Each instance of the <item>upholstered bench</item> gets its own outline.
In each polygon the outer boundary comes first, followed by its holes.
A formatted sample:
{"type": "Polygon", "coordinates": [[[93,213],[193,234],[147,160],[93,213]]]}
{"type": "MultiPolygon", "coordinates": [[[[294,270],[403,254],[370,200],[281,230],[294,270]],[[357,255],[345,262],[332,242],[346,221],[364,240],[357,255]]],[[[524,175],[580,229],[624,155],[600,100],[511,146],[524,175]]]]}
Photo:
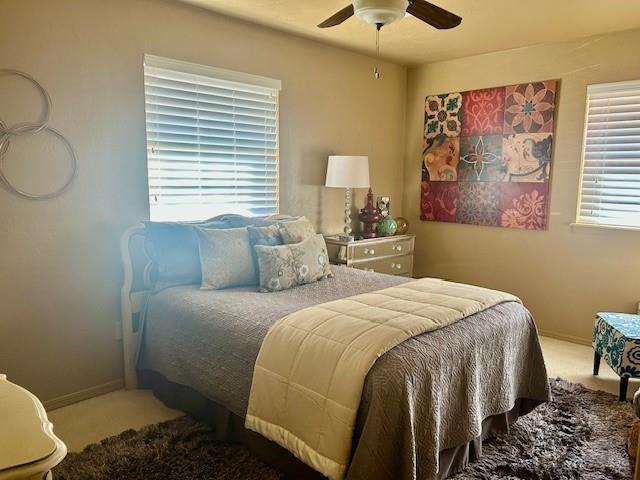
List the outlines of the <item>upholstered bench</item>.
{"type": "Polygon", "coordinates": [[[640,315],[623,313],[601,312],[596,314],[596,322],[593,330],[594,364],[593,374],[598,375],[601,357],[620,377],[619,401],[626,400],[629,378],[640,378],[640,315]]]}

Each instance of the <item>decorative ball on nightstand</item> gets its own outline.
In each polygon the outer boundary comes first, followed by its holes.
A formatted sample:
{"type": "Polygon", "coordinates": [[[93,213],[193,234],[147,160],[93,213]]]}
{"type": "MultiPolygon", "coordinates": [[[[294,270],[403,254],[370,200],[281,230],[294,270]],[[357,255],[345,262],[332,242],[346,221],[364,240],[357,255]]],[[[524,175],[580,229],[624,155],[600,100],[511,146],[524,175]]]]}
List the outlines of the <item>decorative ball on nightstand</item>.
{"type": "Polygon", "coordinates": [[[396,220],[397,228],[395,234],[398,235],[403,235],[407,233],[409,229],[409,222],[403,217],[396,217],[395,220],[396,220]]]}
{"type": "Polygon", "coordinates": [[[390,215],[388,215],[378,223],[377,230],[378,235],[383,237],[387,236],[391,236],[395,234],[397,229],[397,224],[395,219],[390,215]]]}

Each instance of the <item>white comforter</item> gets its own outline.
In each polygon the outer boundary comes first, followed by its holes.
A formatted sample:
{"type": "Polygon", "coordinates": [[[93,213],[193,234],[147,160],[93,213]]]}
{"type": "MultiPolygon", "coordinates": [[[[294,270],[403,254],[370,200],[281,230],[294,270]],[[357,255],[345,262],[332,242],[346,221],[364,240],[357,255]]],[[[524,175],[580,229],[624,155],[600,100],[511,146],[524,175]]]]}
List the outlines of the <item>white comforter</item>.
{"type": "Polygon", "coordinates": [[[444,327],[468,316],[504,302],[520,301],[517,297],[503,292],[433,279],[421,279],[394,287],[309,307],[284,317],[272,326],[263,342],[255,367],[245,426],[285,447],[304,462],[333,480],[342,479],[347,471],[356,416],[366,375],[377,358],[395,346],[414,336],[444,327]]]}

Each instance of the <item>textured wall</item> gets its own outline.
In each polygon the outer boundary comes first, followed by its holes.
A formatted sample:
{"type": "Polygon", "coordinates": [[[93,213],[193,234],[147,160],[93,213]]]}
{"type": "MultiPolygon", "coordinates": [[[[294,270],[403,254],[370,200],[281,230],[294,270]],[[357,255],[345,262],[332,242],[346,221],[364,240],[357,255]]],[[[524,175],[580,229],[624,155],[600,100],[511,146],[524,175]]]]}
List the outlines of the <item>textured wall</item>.
{"type": "Polygon", "coordinates": [[[510,291],[520,296],[533,313],[543,331],[582,341],[589,341],[595,311],[603,310],[635,311],[635,304],[640,298],[640,232],[570,227],[576,213],[583,134],[586,93],[587,84],[640,78],[640,57],[631,46],[640,44],[640,31],[630,31],[572,42],[543,45],[424,65],[409,70],[407,90],[407,143],[405,152],[405,176],[404,211],[417,235],[416,273],[420,275],[433,275],[510,291]],[[424,105],[425,95],[513,84],[554,78],[560,80],[556,116],[556,130],[551,185],[550,224],[548,231],[534,232],[475,226],[420,221],[420,175],[424,105]]]}
{"type": "MultiPolygon", "coordinates": [[[[114,324],[119,318],[119,289],[122,276],[117,243],[126,227],[148,217],[142,66],[144,52],[281,79],[281,211],[308,215],[323,232],[341,230],[343,193],[322,188],[327,153],[370,155],[373,190],[392,196],[394,211],[400,212],[402,197],[406,69],[385,63],[383,80],[373,81],[371,58],[223,17],[191,6],[163,0],[0,0],[0,68],[15,68],[29,72],[47,87],[54,103],[52,125],[64,132],[76,147],[80,160],[79,177],[69,192],[59,199],[40,203],[26,201],[0,191],[0,370],[47,400],[122,378],[121,347],[114,334],[114,324]]],[[[9,173],[27,187],[42,189],[65,172],[59,150],[46,137],[17,140],[8,165],[9,173]]],[[[29,99],[36,96],[19,81],[0,76],[0,119],[13,122],[38,115],[38,104],[29,99]]],[[[364,192],[357,192],[357,204],[362,205],[364,192]]]]}

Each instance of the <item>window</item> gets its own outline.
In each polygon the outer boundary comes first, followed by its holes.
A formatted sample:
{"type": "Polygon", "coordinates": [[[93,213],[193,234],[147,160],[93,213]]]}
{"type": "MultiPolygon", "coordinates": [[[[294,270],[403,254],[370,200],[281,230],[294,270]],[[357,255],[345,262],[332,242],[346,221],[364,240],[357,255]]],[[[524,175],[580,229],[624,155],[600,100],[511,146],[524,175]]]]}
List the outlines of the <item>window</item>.
{"type": "Polygon", "coordinates": [[[587,86],[587,113],[580,195],[577,217],[578,224],[590,224],[625,227],[640,227],[640,80],[587,86]]]}
{"type": "Polygon", "coordinates": [[[144,76],[150,216],[152,220],[200,220],[224,213],[234,213],[252,216],[278,213],[278,105],[280,81],[251,75],[145,55],[144,76]]]}

